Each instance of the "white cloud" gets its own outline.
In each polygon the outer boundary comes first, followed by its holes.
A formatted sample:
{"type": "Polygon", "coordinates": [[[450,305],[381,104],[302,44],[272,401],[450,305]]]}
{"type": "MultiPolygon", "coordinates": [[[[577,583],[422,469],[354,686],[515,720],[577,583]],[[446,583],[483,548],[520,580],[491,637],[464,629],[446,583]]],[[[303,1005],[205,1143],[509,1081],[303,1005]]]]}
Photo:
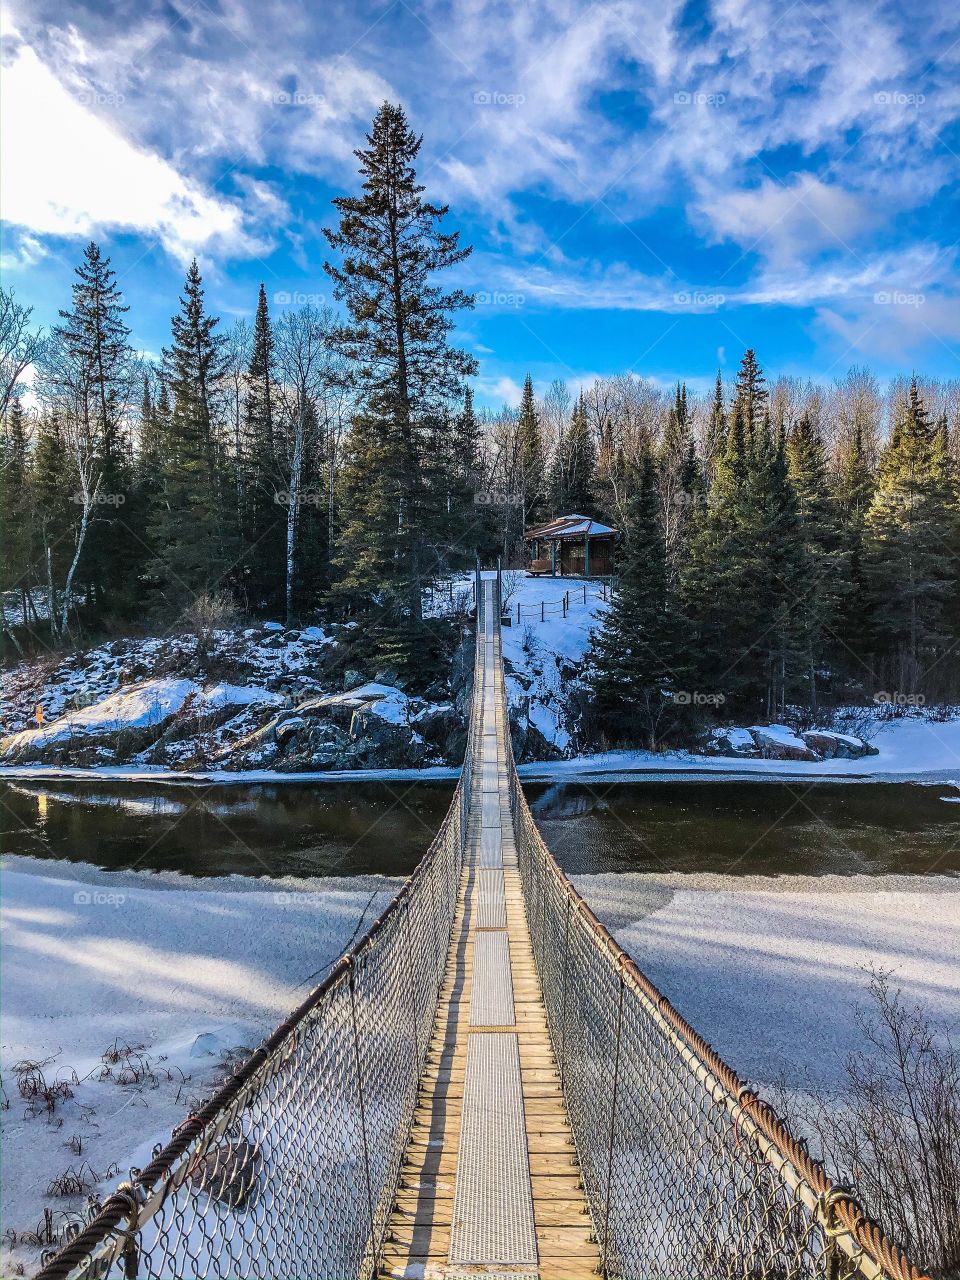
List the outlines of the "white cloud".
{"type": "Polygon", "coordinates": [[[257,244],[245,227],[241,210],[232,203],[206,194],[163,158],[128,141],[113,123],[93,109],[120,110],[123,103],[87,103],[64,87],[29,46],[21,45],[2,76],[2,169],[0,190],[5,220],[38,235],[88,236],[103,228],[127,228],[156,235],[171,254],[181,259],[215,245],[241,255],[257,251],[257,244]]]}
{"type": "Polygon", "coordinates": [[[822,249],[846,248],[874,219],[869,210],[852,194],[835,185],[826,184],[811,173],[800,173],[784,184],[765,177],[757,187],[713,196],[706,204],[705,212],[717,236],[735,241],[747,251],[754,251],[779,264],[804,260],[822,249]]]}

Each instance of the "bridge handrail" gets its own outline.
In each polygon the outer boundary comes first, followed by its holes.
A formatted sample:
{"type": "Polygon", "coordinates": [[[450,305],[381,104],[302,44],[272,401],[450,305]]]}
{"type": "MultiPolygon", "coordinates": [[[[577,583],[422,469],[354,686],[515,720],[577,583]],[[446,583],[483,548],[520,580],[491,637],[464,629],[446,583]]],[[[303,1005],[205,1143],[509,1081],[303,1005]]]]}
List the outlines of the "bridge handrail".
{"type": "MultiPolygon", "coordinates": [[[[325,978],[213,1096],[182,1123],[149,1163],[92,1210],[94,1216],[57,1251],[46,1254],[35,1280],[94,1280],[122,1262],[124,1274],[148,1276],[264,1274],[263,1259],[270,1259],[276,1275],[371,1276],[376,1269],[409,1135],[426,1050],[437,1009],[462,870],[474,759],[482,721],[472,716],[464,761],[454,798],[426,854],[379,917],[329,971],[325,978]],[[318,1161],[327,1167],[311,1180],[312,1197],[295,1184],[318,1161]]],[[[483,645],[475,645],[474,700],[482,687],[483,645]]]]}
{"type": "MultiPolygon", "coordinates": [[[[861,1207],[852,1189],[835,1184],[770,1104],[758,1096],[684,1018],[611,935],[561,869],[536,827],[511,758],[512,799],[521,879],[548,1022],[588,1200],[607,1275],[781,1280],[781,1276],[857,1277],[866,1280],[928,1280],[861,1207]],[[721,1201],[728,1187],[737,1187],[739,1220],[699,1204],[698,1215],[711,1226],[698,1243],[699,1257],[688,1251],[672,1265],[662,1251],[651,1264],[651,1238],[636,1222],[656,1209],[640,1202],[657,1138],[681,1141],[635,1094],[627,1099],[623,1076],[647,1069],[652,1078],[638,1086],[649,1095],[655,1092],[655,1076],[673,1073],[676,1091],[687,1090],[685,1118],[704,1114],[703,1128],[712,1131],[688,1162],[684,1173],[721,1201]],[[660,1131],[643,1133],[645,1170],[630,1165],[630,1146],[643,1122],[660,1131]],[[595,991],[584,989],[591,951],[600,964],[595,991]],[[603,1076],[608,1075],[608,1107],[596,1107],[603,1076]],[[672,1052],[657,1063],[657,1036],[672,1052]],[[682,1077],[697,1083],[699,1100],[682,1077]],[[725,1243],[737,1257],[721,1256],[725,1243]],[[763,1204],[747,1204],[752,1193],[763,1204]],[[578,949],[579,967],[570,961],[578,949]],[[781,1257],[775,1254],[779,1234],[781,1257]]],[[[665,1190],[682,1202],[689,1192],[676,1187],[665,1190]]]]}

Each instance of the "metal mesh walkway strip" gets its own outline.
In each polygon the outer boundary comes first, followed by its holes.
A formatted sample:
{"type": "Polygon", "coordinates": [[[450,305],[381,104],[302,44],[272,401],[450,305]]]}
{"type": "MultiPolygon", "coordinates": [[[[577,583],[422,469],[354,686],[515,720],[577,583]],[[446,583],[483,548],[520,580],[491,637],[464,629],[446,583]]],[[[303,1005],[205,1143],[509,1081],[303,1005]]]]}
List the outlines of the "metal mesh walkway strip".
{"type": "Polygon", "coordinates": [[[479,869],[477,873],[476,904],[476,928],[481,929],[505,929],[507,924],[503,869],[479,869]]]}
{"type": "Polygon", "coordinates": [[[450,1243],[449,1262],[461,1265],[506,1264],[536,1264],[538,1258],[528,1159],[517,1034],[510,1032],[477,1032],[469,1037],[463,1107],[463,1114],[450,1243]]]}
{"type": "Polygon", "coordinates": [[[508,938],[505,930],[475,933],[473,979],[470,1010],[470,1027],[507,1027],[515,1025],[515,1015],[508,938]]]}

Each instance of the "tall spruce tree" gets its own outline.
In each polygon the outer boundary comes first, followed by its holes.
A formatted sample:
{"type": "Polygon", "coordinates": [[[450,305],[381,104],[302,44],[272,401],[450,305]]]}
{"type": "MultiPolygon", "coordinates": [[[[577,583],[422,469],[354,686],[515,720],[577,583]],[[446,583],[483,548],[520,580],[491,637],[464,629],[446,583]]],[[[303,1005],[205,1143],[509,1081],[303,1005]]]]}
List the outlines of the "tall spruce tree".
{"type": "Polygon", "coordinates": [[[463,290],[444,291],[433,282],[436,274],[462,262],[471,250],[459,244],[459,233],[440,230],[448,209],[426,201],[414,167],[423,141],[411,131],[402,108],[385,102],[375,117],[366,148],[357,151],[364,194],[336,198],[339,228],[325,232],[331,247],[343,256],[340,264],[324,263],[338,298],[345,302],[350,320],[333,338],[337,347],[353,364],[362,402],[352,434],[342,478],[337,563],[341,576],[339,599],[382,617],[383,645],[413,668],[417,654],[436,632],[422,624],[422,593],[435,563],[427,550],[435,536],[425,520],[424,455],[437,413],[445,414],[450,402],[463,396],[464,378],[476,372],[476,360],[448,342],[456,313],[473,304],[463,290]]]}
{"type": "Polygon", "coordinates": [[[597,458],[584,400],[582,392],[574,407],[569,424],[559,437],[550,466],[548,487],[553,515],[576,513],[593,515],[595,503],[595,478],[597,458]]]}
{"type": "Polygon", "coordinates": [[[222,445],[218,438],[215,407],[224,374],[222,339],[216,331],[218,318],[207,314],[201,275],[195,258],[188,272],[178,313],[171,319],[172,343],[163,353],[163,378],[172,400],[159,483],[147,530],[155,553],[149,568],[168,604],[181,608],[198,593],[228,588],[235,547],[232,525],[232,504],[225,500],[222,445]]]}
{"type": "Polygon", "coordinates": [[[791,428],[786,444],[788,475],[796,496],[806,571],[802,589],[803,603],[800,624],[808,674],[808,702],[815,710],[818,702],[817,671],[824,653],[835,634],[835,622],[842,593],[842,559],[836,506],[829,486],[826,453],[821,436],[807,413],[791,428]]]}
{"type": "Polygon", "coordinates": [[[906,403],[880,461],[876,491],[865,521],[865,575],[871,600],[877,648],[884,674],[895,681],[898,692],[918,693],[926,675],[949,646],[948,617],[951,595],[956,589],[956,557],[958,549],[957,491],[955,468],[947,449],[946,435],[932,424],[915,377],[911,382],[906,403]]]}
{"type": "Polygon", "coordinates": [[[737,375],[735,391],[735,404],[740,407],[748,455],[756,449],[762,453],[765,446],[763,439],[763,426],[769,398],[762,369],[752,348],[748,348],[743,356],[737,375]]]}
{"type": "Polygon", "coordinates": [[[599,630],[594,634],[586,663],[591,718],[604,741],[638,743],[656,750],[674,716],[673,693],[677,690],[678,630],[668,586],[666,552],[661,525],[655,460],[647,453],[641,460],[627,504],[616,591],[599,630]]]}
{"type": "Polygon", "coordinates": [[[286,514],[276,499],[282,488],[276,453],[276,405],[274,359],[274,341],[264,284],[260,282],[244,407],[243,456],[240,462],[243,474],[242,491],[245,499],[242,515],[242,579],[248,602],[260,609],[279,606],[284,597],[283,578],[286,514]]]}
{"type": "Polygon", "coordinates": [[[546,481],[547,477],[546,456],[540,418],[533,389],[532,376],[528,373],[525,378],[519,407],[517,432],[518,476],[522,489],[521,515],[524,524],[535,523],[546,517],[546,481]]]}
{"type": "Polygon", "coordinates": [[[130,330],[124,318],[130,308],[124,302],[109,260],[94,241],[89,243],[77,268],[70,309],[59,312],[62,323],[54,329],[54,337],[74,367],[77,429],[94,455],[102,501],[97,504],[83,550],[83,561],[78,572],[88,588],[88,597],[97,601],[116,590],[135,572],[141,558],[139,542],[123,534],[122,510],[127,500],[132,478],[132,461],[124,421],[123,407],[132,372],[132,351],[129,344],[130,330]]]}

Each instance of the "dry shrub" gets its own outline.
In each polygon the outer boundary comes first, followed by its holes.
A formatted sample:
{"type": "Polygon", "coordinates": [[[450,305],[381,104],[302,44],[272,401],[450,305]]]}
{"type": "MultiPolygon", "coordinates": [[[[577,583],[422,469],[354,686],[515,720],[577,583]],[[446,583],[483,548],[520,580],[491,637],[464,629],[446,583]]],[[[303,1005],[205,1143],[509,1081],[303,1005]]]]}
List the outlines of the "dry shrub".
{"type": "Polygon", "coordinates": [[[869,1048],[853,1053],[846,1062],[847,1088],[840,1099],[814,1095],[812,1102],[800,1104],[801,1122],[817,1138],[825,1162],[839,1180],[855,1187],[865,1209],[899,1240],[916,1264],[942,1280],[960,1279],[960,1050],[947,1028],[936,1023],[919,1005],[907,1005],[899,989],[892,988],[889,971],[873,970],[870,985],[871,1004],[858,1012],[858,1022],[869,1048]]]}

